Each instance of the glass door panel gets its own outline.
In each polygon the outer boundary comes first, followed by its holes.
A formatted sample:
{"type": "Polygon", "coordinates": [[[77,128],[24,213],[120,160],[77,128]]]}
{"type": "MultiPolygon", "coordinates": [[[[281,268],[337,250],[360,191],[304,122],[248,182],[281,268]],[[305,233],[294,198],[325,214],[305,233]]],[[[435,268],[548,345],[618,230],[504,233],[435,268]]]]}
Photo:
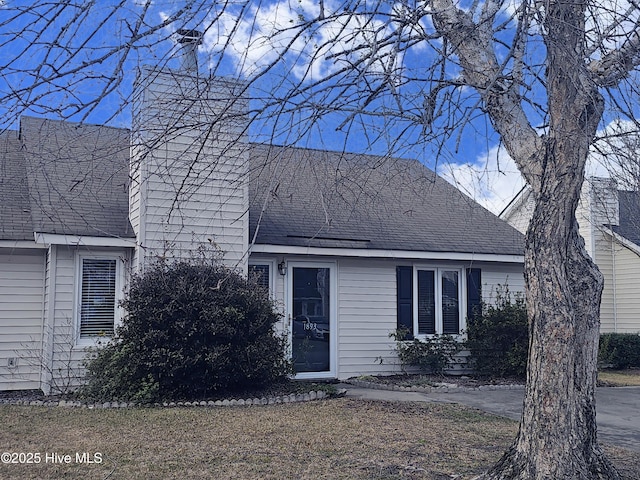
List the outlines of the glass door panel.
{"type": "Polygon", "coordinates": [[[330,341],[330,314],[331,310],[330,293],[330,268],[322,267],[292,267],[292,356],[295,373],[314,372],[330,372],[330,360],[331,356],[330,341]]]}

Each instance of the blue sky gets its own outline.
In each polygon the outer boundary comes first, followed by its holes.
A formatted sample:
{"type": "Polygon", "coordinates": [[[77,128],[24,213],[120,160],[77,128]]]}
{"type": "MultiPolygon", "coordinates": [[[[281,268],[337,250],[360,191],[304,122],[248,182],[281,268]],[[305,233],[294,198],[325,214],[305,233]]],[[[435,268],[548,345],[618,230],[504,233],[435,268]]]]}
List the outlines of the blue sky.
{"type": "MultiPolygon", "coordinates": [[[[393,155],[419,159],[496,213],[523,187],[520,176],[479,107],[478,98],[469,88],[444,89],[439,97],[439,114],[429,129],[419,120],[434,79],[453,81],[460,73],[455,60],[440,64],[442,41],[436,38],[409,46],[407,40],[417,34],[428,36],[434,32],[428,14],[402,27],[394,18],[404,7],[399,3],[383,3],[376,15],[366,15],[367,2],[359,2],[359,14],[343,14],[331,22],[321,22],[309,30],[300,27],[320,14],[320,2],[309,0],[260,0],[243,3],[195,2],[194,7],[181,10],[182,2],[126,0],[114,11],[115,1],[100,1],[88,11],[78,7],[44,3],[6,1],[0,11],[0,62],[3,71],[0,78],[1,124],[14,127],[20,113],[54,117],[61,114],[73,120],[130,127],[129,96],[139,66],[144,64],[178,66],[174,31],[183,27],[207,30],[199,53],[200,71],[218,75],[232,75],[251,80],[252,107],[295,90],[284,110],[293,103],[306,106],[301,112],[279,117],[283,122],[272,129],[280,107],[269,108],[250,129],[255,140],[291,143],[309,147],[393,155]],[[368,99],[360,93],[365,85],[372,91],[383,85],[385,94],[368,99]],[[33,12],[17,16],[12,8],[21,3],[33,12]],[[352,115],[349,110],[366,104],[366,115],[352,115]],[[355,64],[357,69],[345,74],[342,69],[355,64]],[[387,40],[396,38],[405,39],[402,45],[387,40]],[[47,48],[56,43],[60,48],[47,48]]],[[[533,31],[533,41],[527,53],[530,70],[526,74],[533,83],[528,110],[535,127],[544,124],[544,96],[535,75],[542,75],[542,45],[533,31]]],[[[349,3],[324,0],[325,13],[345,11],[349,3]]],[[[507,3],[500,18],[506,21],[514,9],[515,3],[507,3]]],[[[608,4],[623,12],[627,0],[614,0],[608,4]]],[[[508,42],[512,31],[507,27],[500,35],[508,42]]],[[[506,54],[506,48],[497,48],[498,58],[506,54]]]]}

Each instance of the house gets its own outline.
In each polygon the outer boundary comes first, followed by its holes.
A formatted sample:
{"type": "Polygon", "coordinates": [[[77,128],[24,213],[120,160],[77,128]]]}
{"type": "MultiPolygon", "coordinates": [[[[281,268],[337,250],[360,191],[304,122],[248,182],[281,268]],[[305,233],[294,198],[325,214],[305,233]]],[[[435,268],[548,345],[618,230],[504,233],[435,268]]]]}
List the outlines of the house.
{"type": "MultiPolygon", "coordinates": [[[[580,229],[580,233],[584,239],[586,249],[603,274],[605,280],[601,306],[601,333],[640,333],[640,242],[640,192],[619,189],[615,180],[608,178],[591,177],[585,181],[576,214],[580,229]]],[[[530,189],[524,188],[499,216],[504,219],[524,234],[536,204],[530,189]]]]}
{"type": "Polygon", "coordinates": [[[246,274],[257,273],[283,310],[282,331],[288,333],[299,378],[347,378],[359,375],[398,372],[389,334],[404,325],[415,335],[464,332],[468,311],[483,298],[489,298],[497,285],[508,283],[512,290],[523,289],[523,235],[467,197],[417,161],[385,157],[251,143],[246,139],[247,105],[242,84],[222,78],[204,78],[193,70],[143,69],[136,85],[131,130],[23,116],[19,130],[0,133],[2,175],[0,186],[0,388],[57,391],[78,382],[87,348],[111,336],[124,315],[118,304],[131,275],[156,256],[185,258],[202,248],[215,249],[224,263],[246,274]]]}

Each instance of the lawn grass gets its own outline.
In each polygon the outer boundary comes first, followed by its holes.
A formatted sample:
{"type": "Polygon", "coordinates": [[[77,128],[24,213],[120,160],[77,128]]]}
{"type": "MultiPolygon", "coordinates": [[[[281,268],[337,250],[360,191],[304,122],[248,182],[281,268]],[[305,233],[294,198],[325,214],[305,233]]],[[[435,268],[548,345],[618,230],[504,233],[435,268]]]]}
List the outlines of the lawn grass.
{"type": "MultiPolygon", "coordinates": [[[[75,408],[0,406],[0,452],[40,452],[41,464],[0,464],[0,478],[23,479],[191,479],[470,479],[498,459],[516,434],[518,423],[457,405],[371,402],[341,398],[326,401],[257,407],[211,408],[144,408],[93,410],[75,408]],[[95,452],[102,455],[102,464],[80,464],[75,461],[76,452],[87,452],[93,460],[95,452]],[[46,453],[72,456],[71,464],[46,462],[46,453]]],[[[612,457],[629,478],[640,478],[640,470],[632,453],[621,449],[611,449],[612,457]]]]}
{"type": "Polygon", "coordinates": [[[630,369],[626,370],[600,370],[598,373],[598,379],[601,385],[612,386],[640,386],[640,369],[630,369]]]}

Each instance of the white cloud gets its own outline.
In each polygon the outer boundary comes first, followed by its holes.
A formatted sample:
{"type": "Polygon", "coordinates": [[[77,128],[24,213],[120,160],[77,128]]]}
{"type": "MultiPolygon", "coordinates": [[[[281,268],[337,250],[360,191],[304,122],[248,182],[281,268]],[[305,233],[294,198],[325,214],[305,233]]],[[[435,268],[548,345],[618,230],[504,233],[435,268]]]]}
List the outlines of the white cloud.
{"type": "Polygon", "coordinates": [[[236,63],[239,74],[248,77],[263,70],[281,57],[298,80],[309,79],[319,80],[337,71],[347,65],[359,65],[363,72],[369,74],[396,74],[402,63],[402,56],[396,53],[393,41],[384,46],[382,40],[392,34],[397,27],[394,23],[372,15],[344,11],[338,3],[328,0],[324,2],[325,13],[338,12],[331,21],[319,21],[309,27],[305,21],[318,18],[321,12],[318,1],[303,0],[293,3],[288,0],[277,0],[272,3],[262,3],[244,10],[226,10],[211,18],[211,26],[204,35],[203,49],[213,53],[221,53],[223,49],[236,63]]]}
{"type": "Polygon", "coordinates": [[[514,162],[504,148],[500,148],[496,146],[477,158],[474,164],[448,164],[441,167],[438,172],[443,177],[473,199],[495,214],[499,214],[518,193],[525,184],[514,162]]]}
{"type": "MultiPolygon", "coordinates": [[[[493,147],[486,153],[478,157],[474,163],[462,164],[449,164],[439,167],[438,173],[466,194],[492,212],[499,214],[518,193],[525,183],[514,162],[504,148],[493,147]]],[[[636,188],[640,181],[640,137],[637,126],[633,122],[613,121],[599,132],[599,140],[592,146],[585,170],[585,177],[614,177],[621,188],[636,188]]]]}

